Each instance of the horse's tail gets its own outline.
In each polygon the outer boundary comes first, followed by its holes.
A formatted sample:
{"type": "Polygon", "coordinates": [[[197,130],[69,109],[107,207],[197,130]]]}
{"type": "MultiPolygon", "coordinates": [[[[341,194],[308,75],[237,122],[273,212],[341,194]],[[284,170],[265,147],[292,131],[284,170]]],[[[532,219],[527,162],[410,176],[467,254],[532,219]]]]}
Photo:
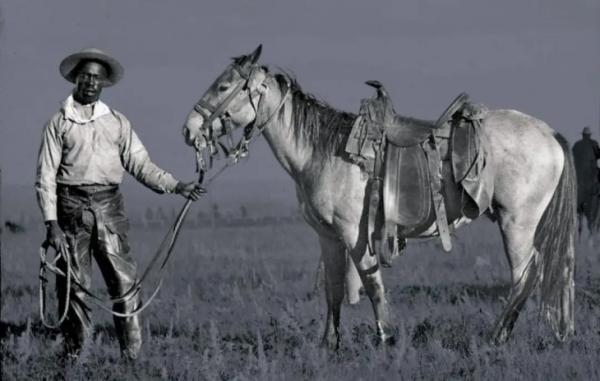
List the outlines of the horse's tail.
{"type": "Polygon", "coordinates": [[[563,150],[564,158],[564,165],[560,179],[549,204],[544,212],[535,232],[534,244],[540,254],[539,263],[541,285],[541,312],[549,322],[558,339],[562,341],[574,332],[574,279],[576,218],[577,183],[573,157],[567,141],[562,135],[556,133],[555,137],[563,150]]]}

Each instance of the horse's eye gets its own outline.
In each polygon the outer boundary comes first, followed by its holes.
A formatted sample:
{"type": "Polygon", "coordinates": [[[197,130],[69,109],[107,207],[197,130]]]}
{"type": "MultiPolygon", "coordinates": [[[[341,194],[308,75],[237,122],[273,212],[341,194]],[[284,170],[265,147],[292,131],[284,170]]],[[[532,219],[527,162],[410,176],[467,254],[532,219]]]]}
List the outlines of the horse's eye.
{"type": "Polygon", "coordinates": [[[218,90],[219,92],[223,92],[227,90],[228,90],[229,86],[230,85],[228,85],[223,84],[218,86],[218,90]]]}

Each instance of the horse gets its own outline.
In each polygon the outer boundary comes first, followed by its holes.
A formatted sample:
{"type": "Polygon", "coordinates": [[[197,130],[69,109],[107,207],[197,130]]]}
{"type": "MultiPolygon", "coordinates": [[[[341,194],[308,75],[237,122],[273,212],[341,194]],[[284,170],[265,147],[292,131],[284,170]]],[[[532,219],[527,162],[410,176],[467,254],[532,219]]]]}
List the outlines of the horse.
{"type": "MultiPolygon", "coordinates": [[[[368,251],[367,225],[368,179],[363,169],[344,154],[343,150],[356,114],[335,109],[302,89],[295,78],[283,71],[258,64],[262,49],[262,44],[251,53],[234,58],[189,112],[182,130],[186,143],[201,152],[214,145],[217,138],[228,135],[235,129],[242,128],[245,134],[234,153],[244,152],[249,141],[262,133],[279,163],[295,182],[298,201],[305,219],[318,235],[325,272],[325,289],[327,309],[322,345],[337,348],[340,342],[340,317],[345,284],[346,257],[351,258],[373,308],[377,342],[392,345],[397,334],[391,319],[378,257],[368,251]]],[[[508,339],[525,301],[539,283],[541,290],[541,310],[559,341],[564,340],[574,333],[574,234],[576,227],[576,181],[572,157],[567,141],[542,121],[515,110],[491,110],[481,124],[481,132],[490,143],[489,165],[493,167],[493,203],[484,214],[498,223],[511,272],[511,286],[506,304],[489,338],[500,345],[508,339]]],[[[460,199],[445,197],[448,210],[460,210],[460,199]]],[[[449,212],[448,220],[458,217],[449,212]]]]}

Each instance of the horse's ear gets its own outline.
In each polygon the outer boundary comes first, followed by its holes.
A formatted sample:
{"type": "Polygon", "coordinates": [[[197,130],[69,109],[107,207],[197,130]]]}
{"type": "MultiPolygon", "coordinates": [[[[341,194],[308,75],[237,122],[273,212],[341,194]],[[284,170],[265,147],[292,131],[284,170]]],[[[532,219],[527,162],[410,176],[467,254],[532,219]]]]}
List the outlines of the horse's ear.
{"type": "Polygon", "coordinates": [[[259,44],[259,45],[248,57],[251,63],[254,64],[257,62],[260,57],[262,50],[262,44],[259,44]]]}

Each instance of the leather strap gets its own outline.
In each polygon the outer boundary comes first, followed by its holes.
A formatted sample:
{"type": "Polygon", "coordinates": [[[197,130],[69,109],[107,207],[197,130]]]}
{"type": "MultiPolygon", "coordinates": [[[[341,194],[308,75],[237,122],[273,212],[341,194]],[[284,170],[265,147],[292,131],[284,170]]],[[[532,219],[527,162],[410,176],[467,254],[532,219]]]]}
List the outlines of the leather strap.
{"type": "Polygon", "coordinates": [[[368,224],[367,228],[368,240],[368,247],[371,255],[376,255],[375,240],[381,239],[380,232],[376,230],[376,223],[381,204],[382,185],[383,181],[382,176],[384,147],[386,143],[385,137],[383,137],[381,141],[373,141],[373,149],[375,152],[375,156],[374,171],[370,178],[369,200],[368,209],[368,224]]]}
{"type": "Polygon", "coordinates": [[[442,243],[443,249],[447,252],[451,251],[452,247],[447,219],[446,210],[443,193],[442,192],[442,165],[437,147],[435,136],[431,136],[431,141],[425,141],[424,147],[428,160],[430,175],[430,187],[439,235],[442,243]]]}
{"type": "MultiPolygon", "coordinates": [[[[246,81],[242,81],[237,85],[231,93],[227,96],[223,102],[216,107],[209,106],[214,109],[206,119],[205,117],[204,123],[202,127],[203,130],[207,129],[211,129],[212,124],[215,119],[221,116],[222,113],[226,111],[226,109],[232,101],[246,85],[246,81]]],[[[201,108],[209,104],[201,100],[197,105],[197,106],[202,104],[201,108]]],[[[193,109],[198,110],[198,106],[193,109]]]]}
{"type": "Polygon", "coordinates": [[[207,117],[211,115],[207,113],[206,112],[207,109],[210,113],[213,113],[218,109],[211,104],[202,99],[195,105],[194,109],[198,112],[202,114],[204,116],[206,115],[207,117]]]}
{"type": "Polygon", "coordinates": [[[369,268],[364,270],[358,270],[360,274],[367,275],[371,275],[375,273],[379,270],[379,263],[377,262],[376,264],[369,268]]]}

